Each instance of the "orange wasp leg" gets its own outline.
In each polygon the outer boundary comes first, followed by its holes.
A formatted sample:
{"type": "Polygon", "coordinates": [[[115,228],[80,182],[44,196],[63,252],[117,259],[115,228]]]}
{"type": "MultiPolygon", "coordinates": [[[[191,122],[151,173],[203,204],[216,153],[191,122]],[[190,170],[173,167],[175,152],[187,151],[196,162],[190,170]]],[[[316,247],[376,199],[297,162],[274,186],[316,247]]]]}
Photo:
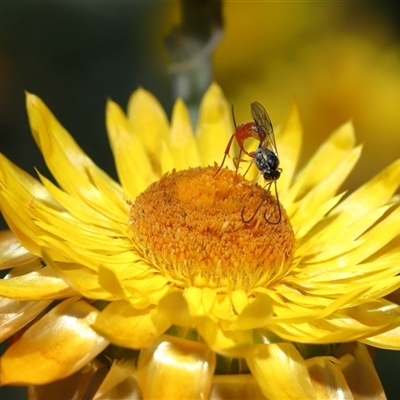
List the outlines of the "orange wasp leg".
{"type": "Polygon", "coordinates": [[[226,158],[229,154],[230,148],[232,144],[233,140],[235,136],[233,133],[229,141],[228,142],[227,147],[226,147],[224,156],[220,166],[216,172],[213,176],[214,177],[219,173],[223,166],[225,162],[226,158]]]}
{"type": "MultiPolygon", "coordinates": [[[[234,157],[233,160],[234,164],[236,168],[236,174],[238,173],[238,169],[241,162],[246,162],[250,163],[245,172],[243,175],[243,177],[245,177],[254,162],[253,152],[247,153],[246,151],[246,154],[253,158],[249,159],[246,159],[240,158],[242,151],[241,149],[238,157],[234,157]]],[[[253,183],[256,179],[257,180],[261,173],[257,175],[257,177],[252,181],[253,183]]]]}
{"type": "MultiPolygon", "coordinates": [[[[238,157],[234,157],[233,160],[236,170],[236,175],[238,172],[239,163],[243,161],[252,161],[250,160],[245,160],[240,158],[242,153],[243,152],[250,157],[254,158],[254,152],[248,152],[243,148],[243,144],[241,147],[238,141],[239,147],[239,155],[238,157]]],[[[219,173],[223,166],[225,162],[226,158],[229,154],[230,149],[232,145],[233,140],[236,136],[236,134],[233,134],[230,139],[225,150],[224,156],[223,158],[220,166],[216,172],[213,176],[214,177],[219,173]]]]}

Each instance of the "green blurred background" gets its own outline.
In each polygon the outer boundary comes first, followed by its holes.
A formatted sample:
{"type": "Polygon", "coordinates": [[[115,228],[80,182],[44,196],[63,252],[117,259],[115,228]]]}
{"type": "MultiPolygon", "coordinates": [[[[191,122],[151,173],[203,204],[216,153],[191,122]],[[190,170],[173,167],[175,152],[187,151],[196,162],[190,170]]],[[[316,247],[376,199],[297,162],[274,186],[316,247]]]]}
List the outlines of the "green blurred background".
{"type": "MultiPolygon", "coordinates": [[[[397,2],[226,2],[222,5],[223,38],[214,55],[214,78],[222,87],[230,103],[235,105],[236,120],[240,123],[249,121],[249,103],[256,100],[264,104],[276,127],[282,122],[293,99],[297,99],[301,113],[305,134],[302,164],[333,129],[351,119],[355,125],[358,142],[365,143],[362,159],[344,188],[353,189],[400,156],[400,11],[397,2]]],[[[106,135],[104,111],[106,99],[111,98],[125,108],[130,95],[139,85],[149,90],[157,97],[170,115],[174,99],[171,77],[167,70],[171,62],[164,44],[165,38],[180,21],[179,2],[146,2],[142,1],[120,2],[0,2],[0,151],[21,167],[35,175],[34,167],[49,175],[30,133],[25,110],[24,89],[41,97],[61,122],[93,160],[116,179],[116,174],[106,135]]],[[[389,399],[397,399],[400,392],[400,353],[376,351],[377,367],[389,399]]],[[[0,388],[0,399],[25,399],[26,391],[20,388],[0,388]]]]}

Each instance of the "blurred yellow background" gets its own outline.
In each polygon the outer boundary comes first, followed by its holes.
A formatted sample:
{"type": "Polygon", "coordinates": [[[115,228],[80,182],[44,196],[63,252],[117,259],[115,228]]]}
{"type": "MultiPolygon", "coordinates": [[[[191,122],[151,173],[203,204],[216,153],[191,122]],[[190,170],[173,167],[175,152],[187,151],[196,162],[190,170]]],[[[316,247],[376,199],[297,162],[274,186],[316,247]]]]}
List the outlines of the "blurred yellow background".
{"type": "MultiPolygon", "coordinates": [[[[267,109],[275,126],[283,122],[292,100],[296,98],[299,105],[305,133],[302,158],[302,164],[310,157],[320,143],[336,128],[351,119],[355,127],[358,143],[365,143],[362,158],[345,187],[353,189],[400,156],[400,47],[397,22],[389,17],[395,10],[375,3],[335,2],[241,2],[225,1],[223,5],[224,36],[215,54],[215,79],[222,87],[230,103],[234,105],[237,124],[251,120],[249,104],[255,100],[261,102],[267,109]]],[[[168,14],[171,24],[179,22],[179,4],[169,3],[168,14]]],[[[158,19],[157,27],[162,20],[158,19]]]]}

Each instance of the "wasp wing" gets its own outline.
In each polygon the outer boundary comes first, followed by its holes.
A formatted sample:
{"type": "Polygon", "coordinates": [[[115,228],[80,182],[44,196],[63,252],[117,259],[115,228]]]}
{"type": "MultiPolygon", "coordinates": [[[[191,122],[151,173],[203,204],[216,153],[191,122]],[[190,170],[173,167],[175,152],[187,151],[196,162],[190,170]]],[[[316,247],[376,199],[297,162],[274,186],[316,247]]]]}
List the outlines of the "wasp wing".
{"type": "Polygon", "coordinates": [[[260,146],[268,148],[272,148],[272,149],[277,155],[277,150],[274,133],[273,126],[270,118],[267,112],[263,106],[258,102],[252,102],[251,105],[251,111],[254,121],[259,128],[263,131],[265,137],[260,144],[260,146]]]}

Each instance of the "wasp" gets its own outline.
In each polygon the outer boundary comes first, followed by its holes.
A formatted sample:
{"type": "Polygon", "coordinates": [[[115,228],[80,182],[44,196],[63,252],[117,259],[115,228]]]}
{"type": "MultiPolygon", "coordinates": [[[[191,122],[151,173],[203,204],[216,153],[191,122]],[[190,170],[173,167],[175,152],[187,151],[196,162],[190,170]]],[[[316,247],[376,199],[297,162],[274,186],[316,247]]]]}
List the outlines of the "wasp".
{"type": "MultiPolygon", "coordinates": [[[[228,142],[222,162],[215,175],[221,170],[230,151],[234,138],[239,146],[239,156],[233,159],[237,172],[241,161],[248,161],[254,163],[266,182],[266,191],[252,215],[246,220],[244,213],[245,207],[243,207],[241,215],[243,223],[248,223],[253,220],[266,198],[272,184],[274,184],[278,208],[278,217],[276,221],[268,219],[265,210],[264,219],[271,224],[279,224],[281,220],[282,214],[278,196],[277,186],[276,182],[280,177],[282,170],[279,166],[279,159],[272,122],[265,108],[258,102],[253,102],[251,105],[251,112],[254,122],[245,123],[237,126],[232,108],[233,119],[235,127],[235,131],[228,142]],[[254,151],[247,151],[243,143],[250,138],[255,138],[259,143],[258,148],[254,151]],[[250,157],[250,160],[245,160],[241,158],[243,153],[250,157]]],[[[251,164],[245,173],[246,174],[251,164]]]]}

